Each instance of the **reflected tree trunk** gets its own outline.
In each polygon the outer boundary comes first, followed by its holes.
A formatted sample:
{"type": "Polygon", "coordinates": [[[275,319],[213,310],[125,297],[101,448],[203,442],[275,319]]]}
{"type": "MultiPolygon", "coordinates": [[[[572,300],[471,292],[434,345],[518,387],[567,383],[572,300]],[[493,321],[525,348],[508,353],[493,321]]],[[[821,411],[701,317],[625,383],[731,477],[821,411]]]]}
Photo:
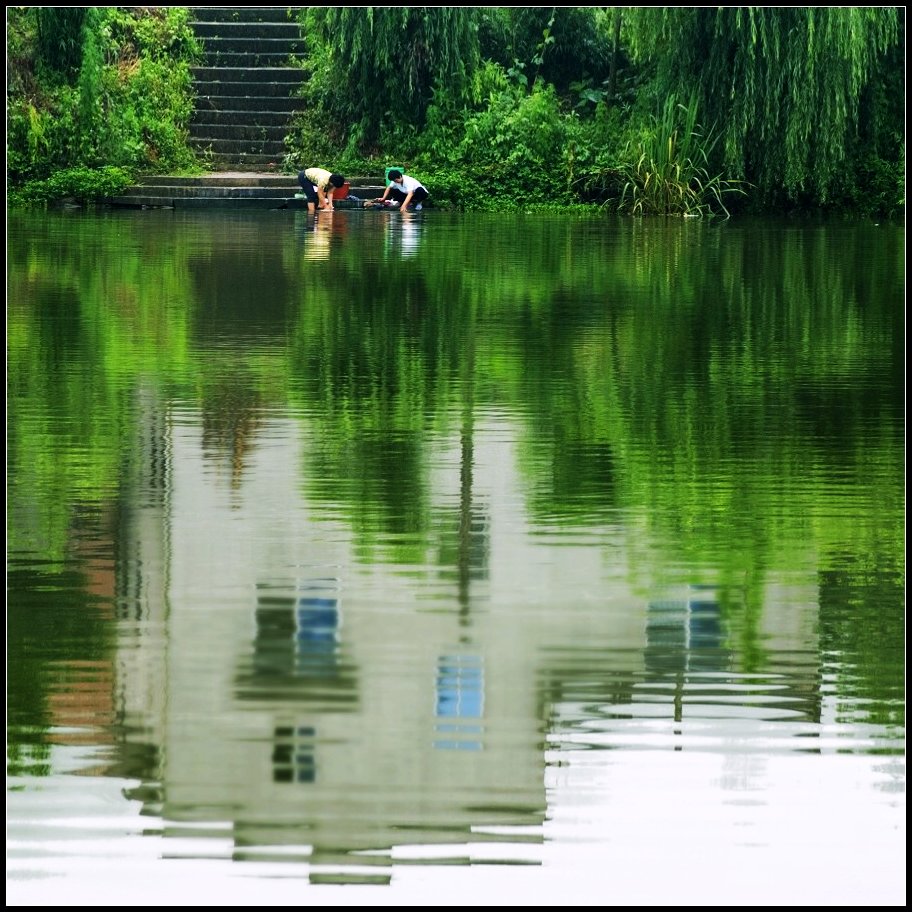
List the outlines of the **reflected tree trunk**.
{"type": "Polygon", "coordinates": [[[472,533],[472,498],[474,446],[473,442],[474,426],[474,378],[475,352],[474,331],[470,329],[464,365],[462,388],[463,399],[461,437],[460,472],[460,503],[458,545],[458,595],[461,619],[467,621],[469,616],[472,533]]]}

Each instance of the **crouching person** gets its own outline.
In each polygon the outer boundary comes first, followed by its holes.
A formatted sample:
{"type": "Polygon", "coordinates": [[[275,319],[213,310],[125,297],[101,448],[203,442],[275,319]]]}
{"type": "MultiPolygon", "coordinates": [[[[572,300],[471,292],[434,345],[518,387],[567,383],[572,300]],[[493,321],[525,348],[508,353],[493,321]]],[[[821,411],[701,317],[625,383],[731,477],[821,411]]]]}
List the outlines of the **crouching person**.
{"type": "Polygon", "coordinates": [[[345,178],[340,174],[331,172],[321,168],[313,167],[302,171],[298,172],[298,179],[308,203],[308,213],[314,213],[316,209],[325,210],[333,210],[333,191],[344,186],[345,178]]]}
{"type": "Polygon", "coordinates": [[[388,176],[391,183],[387,186],[379,200],[379,204],[383,205],[387,198],[399,203],[401,211],[410,208],[416,211],[421,210],[423,202],[429,197],[427,189],[415,178],[404,174],[398,170],[394,169],[389,172],[388,176]]]}

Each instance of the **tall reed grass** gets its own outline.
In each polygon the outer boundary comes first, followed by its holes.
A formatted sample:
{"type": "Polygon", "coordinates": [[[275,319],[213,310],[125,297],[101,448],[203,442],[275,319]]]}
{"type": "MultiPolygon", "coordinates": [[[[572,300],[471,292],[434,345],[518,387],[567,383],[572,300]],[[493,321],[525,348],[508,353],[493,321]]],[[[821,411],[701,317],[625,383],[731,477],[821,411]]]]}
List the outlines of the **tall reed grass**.
{"type": "Polygon", "coordinates": [[[686,105],[669,96],[659,116],[653,116],[653,129],[627,145],[622,158],[621,175],[623,184],[618,209],[636,215],[659,214],[694,216],[731,216],[723,198],[732,194],[745,194],[744,183],[711,174],[710,165],[719,134],[711,130],[705,130],[697,122],[697,105],[693,99],[686,105]]]}

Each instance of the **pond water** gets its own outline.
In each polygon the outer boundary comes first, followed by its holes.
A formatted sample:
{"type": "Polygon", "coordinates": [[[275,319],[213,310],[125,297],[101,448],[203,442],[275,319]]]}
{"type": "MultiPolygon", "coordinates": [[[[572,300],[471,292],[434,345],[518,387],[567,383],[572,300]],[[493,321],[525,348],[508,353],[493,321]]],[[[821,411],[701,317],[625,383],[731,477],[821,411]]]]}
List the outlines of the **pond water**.
{"type": "Polygon", "coordinates": [[[904,226],[735,219],[721,223],[558,214],[214,212],[110,211],[9,212],[7,336],[7,904],[334,905],[905,904],[904,226]]]}

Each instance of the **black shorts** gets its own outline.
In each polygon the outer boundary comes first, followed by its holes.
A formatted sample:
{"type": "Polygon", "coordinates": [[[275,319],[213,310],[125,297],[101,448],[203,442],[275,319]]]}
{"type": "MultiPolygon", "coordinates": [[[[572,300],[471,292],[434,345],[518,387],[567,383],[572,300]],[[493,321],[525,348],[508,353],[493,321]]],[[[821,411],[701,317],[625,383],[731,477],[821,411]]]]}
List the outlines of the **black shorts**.
{"type": "MultiPolygon", "coordinates": [[[[418,187],[413,193],[412,198],[410,202],[410,206],[416,206],[426,200],[429,195],[427,190],[423,187],[418,187]]],[[[401,204],[408,195],[397,187],[392,187],[390,197],[401,204]]]]}
{"type": "Polygon", "coordinates": [[[309,203],[312,203],[318,206],[318,198],[317,193],[311,181],[306,177],[305,172],[301,171],[298,174],[298,179],[304,193],[309,203]]]}

